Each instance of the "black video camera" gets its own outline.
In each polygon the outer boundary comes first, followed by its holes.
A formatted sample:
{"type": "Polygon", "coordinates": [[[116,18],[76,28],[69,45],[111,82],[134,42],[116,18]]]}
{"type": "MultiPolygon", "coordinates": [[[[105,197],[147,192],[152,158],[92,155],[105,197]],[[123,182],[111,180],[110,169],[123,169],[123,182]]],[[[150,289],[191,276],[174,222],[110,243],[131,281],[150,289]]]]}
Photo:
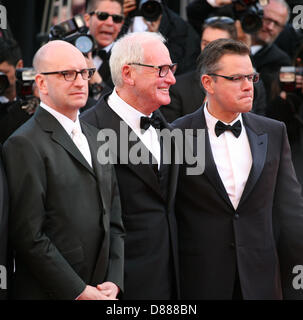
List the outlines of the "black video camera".
{"type": "Polygon", "coordinates": [[[27,99],[32,97],[33,95],[33,84],[35,80],[35,72],[33,68],[18,68],[20,69],[16,69],[16,92],[17,98],[24,100],[28,100],[27,99]]]}
{"type": "Polygon", "coordinates": [[[49,40],[63,40],[68,42],[74,45],[85,55],[94,50],[95,44],[93,37],[91,35],[87,34],[88,30],[85,23],[84,19],[82,15],[77,15],[72,18],[54,26],[50,28],[49,40]]]}
{"type": "Polygon", "coordinates": [[[9,81],[7,75],[2,72],[0,72],[0,95],[3,95],[5,91],[9,86],[9,81]]]}
{"type": "Polygon", "coordinates": [[[161,0],[136,0],[136,7],[137,9],[130,13],[131,17],[137,16],[141,16],[146,20],[152,22],[157,20],[158,19],[162,12],[162,4],[161,0]]]}
{"type": "Polygon", "coordinates": [[[34,112],[40,101],[39,100],[34,94],[33,85],[34,87],[35,76],[35,72],[33,68],[18,68],[20,69],[16,69],[16,94],[17,100],[22,108],[23,109],[29,114],[31,114],[34,112]]]}
{"type": "Polygon", "coordinates": [[[233,10],[235,18],[236,19],[240,20],[243,31],[249,34],[256,33],[262,26],[263,10],[263,6],[268,5],[268,0],[232,0],[233,10]]]}
{"type": "Polygon", "coordinates": [[[297,82],[296,76],[303,76],[303,71],[303,67],[289,66],[282,66],[280,69],[279,78],[281,87],[281,91],[282,90],[286,92],[294,92],[302,95],[303,77],[302,78],[300,82],[297,82]]]}

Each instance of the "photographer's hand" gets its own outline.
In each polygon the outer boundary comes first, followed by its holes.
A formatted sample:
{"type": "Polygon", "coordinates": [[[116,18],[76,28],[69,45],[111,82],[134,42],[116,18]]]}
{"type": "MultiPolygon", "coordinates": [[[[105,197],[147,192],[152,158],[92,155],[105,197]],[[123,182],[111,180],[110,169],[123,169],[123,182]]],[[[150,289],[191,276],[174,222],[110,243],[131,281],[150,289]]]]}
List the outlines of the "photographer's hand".
{"type": "Polygon", "coordinates": [[[235,25],[235,26],[237,30],[237,40],[244,42],[249,48],[251,47],[252,39],[250,34],[244,32],[242,27],[241,24],[240,20],[236,20],[235,25]]]}
{"type": "MultiPolygon", "coordinates": [[[[90,80],[89,79],[89,84],[93,84],[96,83],[101,84],[102,82],[102,78],[98,71],[96,70],[94,74],[90,80]]],[[[95,68],[94,61],[93,62],[92,52],[89,52],[87,55],[86,61],[88,69],[89,68],[95,68]]]]}
{"type": "Polygon", "coordinates": [[[155,21],[148,21],[145,19],[143,19],[144,23],[148,26],[148,31],[151,32],[158,32],[162,16],[161,14],[158,19],[155,21]]]}
{"type": "Polygon", "coordinates": [[[130,12],[136,9],[136,0],[124,0],[123,5],[123,13],[126,18],[129,13],[130,12]]]}

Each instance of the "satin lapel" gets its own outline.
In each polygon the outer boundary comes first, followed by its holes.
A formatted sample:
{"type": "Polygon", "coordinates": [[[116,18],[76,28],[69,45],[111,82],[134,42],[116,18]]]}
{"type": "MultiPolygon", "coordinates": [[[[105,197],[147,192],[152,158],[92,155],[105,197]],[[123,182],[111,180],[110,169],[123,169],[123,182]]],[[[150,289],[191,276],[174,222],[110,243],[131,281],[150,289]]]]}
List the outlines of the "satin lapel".
{"type": "MultiPolygon", "coordinates": [[[[164,159],[170,159],[170,163],[166,163],[163,165],[167,165],[169,166],[169,170],[168,195],[168,207],[172,207],[173,205],[172,201],[176,200],[175,199],[174,197],[176,193],[178,178],[179,169],[179,165],[175,163],[175,153],[179,151],[176,150],[177,146],[175,142],[175,137],[170,135],[167,139],[163,138],[162,153],[162,161],[164,161],[164,159]],[[171,145],[167,145],[168,142],[171,145]],[[170,154],[167,153],[170,152],[170,154]]],[[[164,127],[163,129],[168,129],[169,131],[173,130],[172,126],[170,126],[167,122],[165,118],[159,109],[158,109],[154,111],[154,114],[158,115],[161,119],[164,127]]]]}
{"type": "MultiPolygon", "coordinates": [[[[205,129],[205,165],[204,174],[217,191],[220,196],[224,199],[227,204],[233,208],[233,206],[231,202],[224,186],[217,169],[213,156],[209,139],[209,136],[203,109],[202,107],[200,116],[195,118],[193,125],[193,128],[200,128],[205,129]],[[198,119],[200,124],[196,123],[198,119]]],[[[198,144],[194,141],[194,147],[198,144]]]]}
{"type": "Polygon", "coordinates": [[[74,158],[85,167],[88,171],[94,175],[94,172],[72,140],[64,129],[58,121],[49,113],[45,110],[43,108],[39,107],[35,113],[34,117],[40,125],[43,130],[51,133],[51,137],[55,142],[59,144],[74,158]]]}
{"type": "Polygon", "coordinates": [[[267,151],[268,137],[267,133],[258,134],[251,128],[255,128],[258,126],[251,125],[247,116],[243,115],[243,119],[245,126],[250,146],[252,155],[252,167],[239,204],[239,207],[243,203],[250,193],[258,180],[263,169],[266,157],[267,151]]]}
{"type": "Polygon", "coordinates": [[[112,154],[117,156],[118,162],[127,165],[133,172],[136,175],[148,185],[157,193],[162,196],[161,192],[159,186],[158,188],[159,183],[156,176],[151,168],[148,164],[144,165],[140,164],[134,164],[130,163],[128,156],[131,149],[139,147],[138,142],[143,151],[149,152],[146,148],[139,138],[135,141],[130,141],[129,136],[132,131],[126,123],[106,104],[103,104],[98,112],[98,119],[102,119],[99,123],[101,128],[110,128],[117,133],[117,146],[110,146],[112,154]],[[123,123],[121,128],[120,123],[123,123]]]}

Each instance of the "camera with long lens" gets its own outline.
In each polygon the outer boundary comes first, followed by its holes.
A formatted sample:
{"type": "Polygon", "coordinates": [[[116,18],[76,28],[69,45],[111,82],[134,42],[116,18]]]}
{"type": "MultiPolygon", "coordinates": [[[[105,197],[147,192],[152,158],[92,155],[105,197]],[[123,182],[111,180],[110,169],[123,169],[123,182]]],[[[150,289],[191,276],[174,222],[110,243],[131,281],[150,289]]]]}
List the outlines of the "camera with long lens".
{"type": "Polygon", "coordinates": [[[0,72],[0,95],[3,95],[5,91],[9,86],[9,81],[7,75],[2,72],[0,72]]]}
{"type": "Polygon", "coordinates": [[[268,0],[232,0],[232,5],[235,19],[240,20],[243,31],[250,34],[255,33],[262,27],[263,7],[268,4],[268,0]]]}
{"type": "Polygon", "coordinates": [[[155,21],[159,18],[162,13],[162,4],[161,0],[136,0],[136,10],[133,11],[129,13],[129,17],[131,18],[137,16],[141,16],[146,20],[151,22],[155,21]]]}
{"type": "Polygon", "coordinates": [[[49,35],[49,40],[63,40],[69,42],[75,46],[85,55],[94,50],[95,44],[93,37],[91,35],[87,34],[88,30],[85,23],[84,19],[82,15],[77,15],[72,18],[61,23],[51,27],[49,35]]]}
{"type": "Polygon", "coordinates": [[[20,69],[16,69],[16,94],[17,100],[24,111],[25,111],[29,114],[33,113],[40,102],[38,98],[34,95],[34,89],[33,89],[35,78],[35,72],[33,68],[18,68],[20,69]]]}
{"type": "Polygon", "coordinates": [[[280,69],[279,78],[280,82],[281,90],[286,92],[290,92],[302,94],[303,76],[303,67],[289,66],[282,66],[280,69]],[[300,84],[297,81],[297,76],[302,76],[300,84]]]}

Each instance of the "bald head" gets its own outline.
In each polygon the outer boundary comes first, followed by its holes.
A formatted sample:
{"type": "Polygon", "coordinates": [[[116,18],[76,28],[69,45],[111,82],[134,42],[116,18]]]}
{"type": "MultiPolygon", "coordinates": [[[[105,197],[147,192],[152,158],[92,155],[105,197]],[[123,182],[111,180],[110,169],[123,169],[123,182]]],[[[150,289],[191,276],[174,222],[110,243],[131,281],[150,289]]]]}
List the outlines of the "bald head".
{"type": "Polygon", "coordinates": [[[88,80],[83,78],[79,73],[82,69],[87,69],[87,63],[82,53],[73,45],[65,41],[57,40],[49,42],[40,48],[35,55],[33,63],[36,73],[35,79],[38,88],[41,101],[50,107],[74,120],[76,119],[78,109],[82,107],[86,104],[88,93],[88,80]],[[62,71],[78,71],[74,80],[66,80],[62,71]]]}
{"type": "Polygon", "coordinates": [[[55,40],[47,43],[40,48],[36,53],[33,60],[33,66],[36,72],[36,73],[54,71],[49,69],[55,65],[68,63],[68,61],[73,61],[71,60],[75,59],[86,62],[83,55],[76,47],[69,43],[65,41],[59,40],[55,40]]]}

